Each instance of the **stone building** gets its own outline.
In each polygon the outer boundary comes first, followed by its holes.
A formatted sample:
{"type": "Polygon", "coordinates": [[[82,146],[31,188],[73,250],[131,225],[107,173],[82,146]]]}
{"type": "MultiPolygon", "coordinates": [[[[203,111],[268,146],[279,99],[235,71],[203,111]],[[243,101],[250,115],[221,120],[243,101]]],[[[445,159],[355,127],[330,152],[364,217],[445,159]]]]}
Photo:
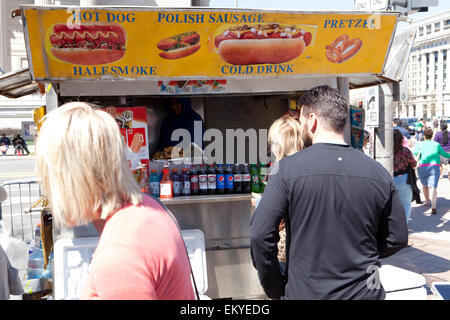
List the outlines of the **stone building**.
{"type": "Polygon", "coordinates": [[[432,118],[446,116],[450,116],[450,78],[448,60],[450,57],[450,9],[415,21],[407,30],[416,29],[416,36],[409,60],[407,69],[404,76],[404,83],[407,93],[397,111],[397,115],[401,117],[417,117],[432,118]]]}

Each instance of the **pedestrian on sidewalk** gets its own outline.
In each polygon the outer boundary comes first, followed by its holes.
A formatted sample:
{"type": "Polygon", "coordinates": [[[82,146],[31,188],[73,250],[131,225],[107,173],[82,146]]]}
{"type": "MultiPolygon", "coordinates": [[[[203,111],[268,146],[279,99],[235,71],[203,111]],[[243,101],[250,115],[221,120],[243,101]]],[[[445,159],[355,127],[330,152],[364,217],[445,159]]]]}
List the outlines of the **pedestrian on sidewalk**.
{"type": "Polygon", "coordinates": [[[426,126],[426,122],[424,118],[422,118],[415,124],[416,136],[416,140],[418,141],[422,141],[423,139],[423,131],[426,126]]]}
{"type": "Polygon", "coordinates": [[[439,128],[439,122],[437,118],[434,118],[432,123],[433,127],[433,131],[434,135],[438,132],[439,128]]]}
{"type": "MultiPolygon", "coordinates": [[[[448,133],[448,126],[446,122],[442,120],[440,127],[441,131],[437,132],[434,137],[434,141],[438,142],[441,146],[445,152],[450,153],[450,143],[448,133]]],[[[443,168],[446,166],[448,179],[450,180],[450,160],[440,156],[440,158],[441,164],[440,162],[441,175],[443,175],[443,168]]]]}
{"type": "Polygon", "coordinates": [[[257,270],[262,287],[269,298],[278,299],[385,299],[385,292],[381,284],[369,285],[372,275],[380,265],[379,259],[390,256],[408,245],[408,233],[404,210],[390,174],[379,163],[348,145],[344,139],[348,110],[347,100],[340,92],[327,86],[320,86],[309,90],[300,97],[297,103],[301,111],[300,121],[304,150],[281,160],[276,174],[270,175],[262,199],[251,220],[251,235],[250,246],[253,263],[257,270]],[[278,265],[277,254],[277,243],[279,239],[279,223],[284,217],[286,225],[287,251],[287,283],[285,284],[278,265]]]}
{"type": "Polygon", "coordinates": [[[437,197],[437,189],[440,176],[440,157],[450,158],[450,153],[445,152],[439,143],[431,140],[433,136],[433,129],[427,126],[424,130],[424,141],[417,144],[413,153],[417,158],[419,160],[418,175],[422,185],[422,188],[425,199],[425,205],[430,207],[430,192],[432,196],[431,203],[431,213],[436,215],[437,211],[436,209],[437,197]]]}
{"type": "Polygon", "coordinates": [[[0,139],[0,151],[2,152],[3,156],[6,156],[7,151],[9,147],[10,144],[11,146],[11,142],[10,139],[5,135],[7,134],[3,133],[1,138],[0,139]]]}
{"type": "Polygon", "coordinates": [[[76,102],[63,105],[45,116],[37,139],[36,152],[36,164],[43,194],[49,201],[54,221],[57,226],[65,225],[71,227],[92,222],[99,232],[100,238],[90,266],[90,273],[80,299],[102,299],[125,300],[131,299],[190,300],[195,298],[191,281],[190,264],[185,246],[175,218],[155,199],[141,193],[138,185],[132,174],[125,156],[125,150],[117,123],[107,112],[94,109],[86,103],[76,102]]]}
{"type": "Polygon", "coordinates": [[[407,147],[403,146],[403,141],[404,137],[399,130],[394,130],[394,145],[393,149],[394,159],[394,174],[393,172],[394,179],[394,183],[402,203],[405,210],[406,218],[406,222],[408,223],[410,218],[411,210],[411,204],[413,197],[413,193],[412,186],[408,182],[408,167],[416,168],[417,164],[411,151],[407,147]]]}
{"type": "Polygon", "coordinates": [[[408,130],[403,127],[402,126],[402,121],[398,118],[394,118],[393,123],[393,130],[399,130],[403,136],[404,137],[403,141],[403,145],[406,147],[411,147],[411,143],[410,141],[411,137],[408,131],[408,130]]]}
{"type": "MultiPolygon", "coordinates": [[[[270,145],[272,155],[275,157],[274,165],[272,168],[277,168],[277,163],[282,159],[287,156],[293,155],[303,149],[303,142],[301,136],[301,127],[298,119],[289,114],[287,114],[275,121],[270,128],[268,134],[268,141],[270,145]]],[[[278,254],[277,256],[283,277],[286,275],[286,235],[285,220],[282,218],[279,228],[278,254]]]]}
{"type": "Polygon", "coordinates": [[[15,148],[15,152],[16,156],[19,152],[23,155],[23,151],[27,152],[27,155],[31,154],[30,153],[28,149],[27,145],[25,141],[21,136],[19,133],[13,140],[13,143],[15,148]]]}

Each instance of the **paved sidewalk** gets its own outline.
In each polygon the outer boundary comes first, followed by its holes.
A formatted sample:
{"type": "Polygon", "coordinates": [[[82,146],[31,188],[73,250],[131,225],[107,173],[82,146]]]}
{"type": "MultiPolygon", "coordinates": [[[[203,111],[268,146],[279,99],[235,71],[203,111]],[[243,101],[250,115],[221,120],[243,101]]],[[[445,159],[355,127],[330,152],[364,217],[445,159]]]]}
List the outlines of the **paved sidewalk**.
{"type": "MultiPolygon", "coordinates": [[[[414,202],[412,206],[411,219],[409,223],[410,234],[409,237],[410,246],[390,257],[382,260],[382,264],[389,264],[421,274],[425,277],[427,283],[428,297],[431,300],[436,299],[430,290],[432,282],[450,282],[450,182],[446,173],[444,170],[444,177],[439,181],[438,190],[437,215],[431,215],[431,209],[422,205],[418,205],[414,202]]],[[[422,200],[424,200],[422,193],[421,195],[422,200]]],[[[421,189],[420,181],[418,185],[421,189]]]]}

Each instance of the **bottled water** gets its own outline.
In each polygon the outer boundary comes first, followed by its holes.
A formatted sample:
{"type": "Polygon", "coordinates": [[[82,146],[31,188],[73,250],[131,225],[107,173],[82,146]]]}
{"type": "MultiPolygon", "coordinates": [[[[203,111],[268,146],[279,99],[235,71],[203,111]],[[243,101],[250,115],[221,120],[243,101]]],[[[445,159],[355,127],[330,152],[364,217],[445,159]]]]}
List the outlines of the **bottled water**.
{"type": "Polygon", "coordinates": [[[35,237],[33,242],[32,240],[32,246],[30,246],[30,251],[27,275],[27,279],[35,279],[40,278],[43,271],[44,262],[42,246],[40,225],[38,225],[35,230],[35,237]]]}

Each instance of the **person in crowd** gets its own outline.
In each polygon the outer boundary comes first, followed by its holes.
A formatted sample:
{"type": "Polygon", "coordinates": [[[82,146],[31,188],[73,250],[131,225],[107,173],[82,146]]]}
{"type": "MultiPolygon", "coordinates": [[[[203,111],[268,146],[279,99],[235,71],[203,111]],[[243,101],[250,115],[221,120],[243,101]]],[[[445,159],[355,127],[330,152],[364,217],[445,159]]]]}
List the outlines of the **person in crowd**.
{"type": "Polygon", "coordinates": [[[418,175],[422,185],[422,190],[426,201],[425,205],[430,207],[430,192],[431,194],[431,214],[437,214],[436,206],[437,200],[437,189],[440,176],[440,157],[450,158],[450,153],[445,152],[440,144],[436,141],[432,141],[433,133],[433,129],[427,126],[424,130],[424,141],[418,143],[414,149],[413,153],[419,160],[418,175]]]}
{"type": "MultiPolygon", "coordinates": [[[[285,157],[296,153],[303,149],[301,135],[301,130],[299,121],[291,115],[287,114],[275,121],[271,126],[268,133],[268,141],[270,145],[272,155],[274,156],[276,162],[278,162],[285,157]]],[[[278,243],[278,259],[283,276],[285,276],[286,262],[286,232],[284,219],[282,219],[279,228],[280,241],[278,243]]]]}
{"type": "Polygon", "coordinates": [[[189,143],[193,142],[198,144],[203,149],[203,144],[204,124],[200,115],[192,109],[190,98],[172,98],[170,99],[165,99],[163,102],[165,109],[168,114],[164,119],[161,126],[160,134],[160,138],[158,146],[158,150],[163,150],[168,147],[174,146],[180,143],[180,139],[172,140],[172,133],[178,129],[184,129],[188,131],[191,139],[189,143]],[[195,140],[195,128],[196,124],[202,130],[197,130],[201,135],[200,139],[195,140]]]}
{"type": "Polygon", "coordinates": [[[434,118],[433,123],[432,121],[434,136],[439,130],[439,122],[437,118],[434,118]]]}
{"type": "Polygon", "coordinates": [[[406,129],[402,127],[402,123],[400,119],[398,118],[394,118],[393,123],[393,128],[394,130],[398,130],[403,134],[401,135],[405,136],[408,140],[412,138],[411,137],[407,129],[406,129]]]}
{"type": "Polygon", "coordinates": [[[371,155],[371,148],[370,141],[371,135],[369,131],[365,130],[363,130],[363,140],[361,148],[356,149],[362,152],[369,156],[371,155]]]}
{"type": "Polygon", "coordinates": [[[100,238],[90,266],[90,273],[80,299],[108,299],[121,300],[128,299],[189,300],[195,298],[191,281],[190,264],[184,243],[175,218],[157,200],[142,193],[131,172],[125,156],[125,148],[117,123],[110,115],[85,103],[73,102],[64,105],[46,115],[37,139],[36,152],[36,166],[43,194],[48,200],[51,208],[55,225],[71,227],[91,223],[97,228],[100,238]],[[89,150],[89,152],[79,152],[79,150],[89,150]]]}
{"type": "Polygon", "coordinates": [[[393,123],[393,130],[398,130],[402,133],[403,137],[403,146],[408,147],[406,148],[411,148],[411,140],[410,142],[411,137],[407,129],[403,127],[402,126],[402,121],[398,118],[394,118],[393,123]]]}
{"type": "Polygon", "coordinates": [[[423,139],[423,131],[426,126],[426,122],[424,118],[422,118],[415,124],[416,136],[416,140],[418,141],[422,141],[423,139]]]}
{"type": "Polygon", "coordinates": [[[5,133],[3,133],[1,138],[0,139],[0,151],[1,151],[3,156],[6,156],[7,151],[11,143],[10,139],[7,137],[5,133]]]}
{"type": "Polygon", "coordinates": [[[270,176],[261,201],[250,221],[250,245],[252,260],[265,293],[273,299],[385,299],[385,292],[381,284],[369,286],[370,278],[380,265],[379,259],[388,257],[408,245],[408,233],[404,210],[390,174],[377,162],[354,149],[344,141],[344,134],[348,112],[347,99],[338,91],[327,86],[318,86],[304,93],[297,102],[301,110],[300,121],[304,150],[279,161],[277,173],[270,176]],[[284,217],[286,225],[288,281],[284,284],[277,260],[278,225],[284,217]]]}
{"type": "Polygon", "coordinates": [[[27,155],[31,154],[30,153],[28,149],[27,143],[25,141],[21,136],[19,133],[15,138],[14,136],[13,142],[15,149],[15,154],[17,155],[19,151],[23,154],[23,151],[27,152],[27,155]]]}
{"type": "Polygon", "coordinates": [[[408,179],[408,168],[410,165],[413,169],[418,165],[410,149],[403,146],[403,140],[404,136],[402,134],[399,130],[394,130],[394,145],[393,149],[394,159],[394,183],[398,193],[403,205],[405,211],[407,224],[409,221],[411,210],[411,206],[412,198],[413,193],[411,185],[407,183],[408,179]]]}
{"type": "MultiPolygon", "coordinates": [[[[438,142],[441,146],[444,151],[448,153],[450,153],[450,145],[448,131],[448,126],[446,122],[442,120],[440,127],[440,131],[436,133],[434,137],[434,141],[438,142]]],[[[443,170],[446,166],[448,179],[450,180],[450,160],[440,156],[441,171],[441,175],[443,175],[443,170]]]]}

